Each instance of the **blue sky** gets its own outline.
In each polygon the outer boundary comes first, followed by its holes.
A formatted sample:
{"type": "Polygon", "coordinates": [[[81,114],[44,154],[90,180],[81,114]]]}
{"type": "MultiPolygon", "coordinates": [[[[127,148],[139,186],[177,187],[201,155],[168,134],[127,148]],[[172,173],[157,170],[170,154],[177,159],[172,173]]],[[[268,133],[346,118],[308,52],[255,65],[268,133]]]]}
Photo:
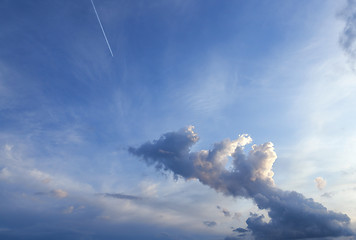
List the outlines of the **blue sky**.
{"type": "MultiPolygon", "coordinates": [[[[192,126],[200,141],[193,141],[187,154],[192,158],[202,150],[214,149],[217,143],[225,139],[237,139],[240,134],[248,134],[254,140],[243,149],[247,157],[252,145],[273,142],[276,158],[273,162],[273,187],[282,191],[295,191],[337,213],[347,214],[351,221],[346,227],[356,232],[356,184],[355,144],[356,140],[355,112],[356,90],[355,62],[356,58],[356,2],[352,1],[126,1],[94,0],[114,56],[110,54],[90,0],[66,1],[3,1],[0,7],[0,112],[0,238],[5,239],[96,239],[192,239],[261,239],[260,235],[246,221],[254,214],[264,214],[267,223],[274,209],[260,209],[257,196],[226,193],[201,176],[199,172],[188,176],[157,154],[172,148],[165,141],[151,142],[150,148],[142,148],[143,144],[156,139],[168,132],[180,137],[184,128],[192,126]],[[154,168],[161,163],[167,170],[154,168]]],[[[228,169],[234,168],[235,154],[226,155],[228,169]]],[[[178,143],[172,151],[181,153],[178,143]]]]}

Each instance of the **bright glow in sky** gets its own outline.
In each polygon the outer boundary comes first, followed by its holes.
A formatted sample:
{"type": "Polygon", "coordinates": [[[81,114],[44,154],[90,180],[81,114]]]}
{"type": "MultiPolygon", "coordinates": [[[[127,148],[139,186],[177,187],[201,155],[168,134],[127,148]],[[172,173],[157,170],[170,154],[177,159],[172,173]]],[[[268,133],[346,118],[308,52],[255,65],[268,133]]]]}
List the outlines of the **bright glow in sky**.
{"type": "Polygon", "coordinates": [[[356,110],[356,1],[313,0],[309,1],[213,1],[199,0],[189,1],[93,0],[105,32],[105,38],[90,0],[66,1],[50,1],[4,0],[0,5],[0,195],[0,239],[205,239],[209,240],[264,239],[354,239],[356,230],[356,110]]]}

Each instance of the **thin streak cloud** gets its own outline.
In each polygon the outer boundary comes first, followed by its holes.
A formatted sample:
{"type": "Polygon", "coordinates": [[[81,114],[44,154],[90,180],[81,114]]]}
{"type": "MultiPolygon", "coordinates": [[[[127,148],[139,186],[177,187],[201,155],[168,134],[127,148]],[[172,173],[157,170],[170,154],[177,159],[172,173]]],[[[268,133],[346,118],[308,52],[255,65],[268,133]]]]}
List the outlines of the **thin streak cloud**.
{"type": "Polygon", "coordinates": [[[93,0],[91,0],[92,5],[96,15],[98,21],[102,31],[104,37],[109,50],[113,58],[114,56],[112,50],[106,35],[100,19],[95,6],[93,0]]]}

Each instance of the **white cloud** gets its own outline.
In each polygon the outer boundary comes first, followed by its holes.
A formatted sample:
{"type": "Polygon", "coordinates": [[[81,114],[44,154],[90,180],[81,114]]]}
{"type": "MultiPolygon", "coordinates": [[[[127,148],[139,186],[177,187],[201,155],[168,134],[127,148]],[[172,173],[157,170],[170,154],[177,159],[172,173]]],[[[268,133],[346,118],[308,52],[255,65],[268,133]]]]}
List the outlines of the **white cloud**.
{"type": "Polygon", "coordinates": [[[326,180],[321,177],[318,177],[314,179],[315,182],[317,187],[319,190],[323,190],[325,188],[326,184],[326,180]]]}
{"type": "Polygon", "coordinates": [[[273,143],[269,142],[266,143],[261,145],[253,145],[251,150],[249,154],[249,160],[250,160],[254,170],[251,180],[255,181],[256,179],[260,179],[264,181],[271,182],[269,183],[274,184],[273,175],[274,177],[274,172],[272,171],[272,167],[274,163],[277,158],[277,155],[274,149],[273,143]]]}

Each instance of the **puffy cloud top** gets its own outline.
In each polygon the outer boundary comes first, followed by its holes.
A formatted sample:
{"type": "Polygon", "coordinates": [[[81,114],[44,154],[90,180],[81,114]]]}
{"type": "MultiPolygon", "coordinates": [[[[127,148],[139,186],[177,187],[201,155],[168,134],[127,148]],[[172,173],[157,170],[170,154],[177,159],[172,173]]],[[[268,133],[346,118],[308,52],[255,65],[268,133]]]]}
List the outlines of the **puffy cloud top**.
{"type": "Polygon", "coordinates": [[[321,177],[316,177],[318,178],[314,178],[316,179],[314,180],[318,189],[321,190],[326,186],[326,180],[321,177]]]}

